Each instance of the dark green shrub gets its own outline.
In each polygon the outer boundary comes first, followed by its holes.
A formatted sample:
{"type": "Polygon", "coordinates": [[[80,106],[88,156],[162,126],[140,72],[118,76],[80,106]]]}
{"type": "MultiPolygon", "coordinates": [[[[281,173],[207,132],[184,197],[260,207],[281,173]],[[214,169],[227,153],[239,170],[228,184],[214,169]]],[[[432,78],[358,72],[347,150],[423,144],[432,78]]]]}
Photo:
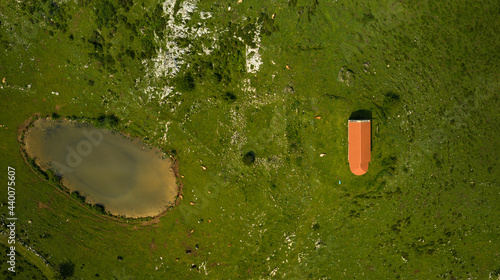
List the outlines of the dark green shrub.
{"type": "Polygon", "coordinates": [[[177,91],[184,92],[189,92],[195,89],[195,83],[194,79],[190,73],[188,73],[177,77],[176,76],[175,82],[175,86],[177,91]]]}
{"type": "Polygon", "coordinates": [[[117,14],[115,6],[110,2],[108,1],[98,1],[98,3],[94,10],[96,17],[96,21],[98,25],[100,28],[105,27],[110,27],[114,25],[116,23],[117,19],[117,14]]]}
{"type": "Polygon", "coordinates": [[[112,129],[117,126],[119,122],[119,118],[113,114],[109,115],[107,115],[101,114],[97,119],[97,125],[102,127],[106,127],[107,128],[112,129]]]}
{"type": "Polygon", "coordinates": [[[66,262],[59,265],[59,272],[62,279],[66,279],[71,278],[74,274],[75,269],[75,265],[71,262],[66,262]]]}
{"type": "Polygon", "coordinates": [[[134,3],[133,4],[133,0],[118,0],[118,2],[123,9],[127,12],[131,9],[129,8],[132,7],[134,3]]]}
{"type": "Polygon", "coordinates": [[[254,151],[250,151],[246,153],[243,158],[243,163],[246,165],[250,165],[254,163],[255,161],[255,153],[254,151]]]}
{"type": "Polygon", "coordinates": [[[392,107],[396,105],[400,102],[400,96],[397,94],[393,92],[387,92],[384,96],[384,107],[392,107]]]}
{"type": "Polygon", "coordinates": [[[71,197],[77,200],[81,203],[85,203],[85,197],[81,195],[78,191],[75,191],[70,193],[70,197],[71,197]]]}
{"type": "Polygon", "coordinates": [[[92,207],[93,210],[101,214],[106,214],[105,207],[103,205],[99,204],[94,204],[92,207]]]}
{"type": "Polygon", "coordinates": [[[127,49],[125,52],[131,59],[135,59],[136,54],[134,50],[131,49],[127,49]]]}
{"type": "Polygon", "coordinates": [[[231,103],[235,102],[237,98],[235,94],[232,92],[228,91],[224,93],[222,98],[229,103],[231,103]]]}
{"type": "Polygon", "coordinates": [[[43,173],[45,173],[46,180],[51,183],[55,184],[59,184],[61,177],[52,170],[50,169],[49,169],[43,173]]]}

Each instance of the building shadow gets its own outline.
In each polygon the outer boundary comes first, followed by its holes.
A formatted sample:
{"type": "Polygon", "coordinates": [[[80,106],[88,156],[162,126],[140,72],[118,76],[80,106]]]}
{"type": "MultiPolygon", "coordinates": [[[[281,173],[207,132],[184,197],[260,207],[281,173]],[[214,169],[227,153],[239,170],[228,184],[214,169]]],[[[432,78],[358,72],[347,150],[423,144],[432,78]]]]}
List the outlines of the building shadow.
{"type": "Polygon", "coordinates": [[[349,118],[349,120],[372,120],[372,112],[368,110],[359,110],[352,113],[351,114],[349,118]]]}

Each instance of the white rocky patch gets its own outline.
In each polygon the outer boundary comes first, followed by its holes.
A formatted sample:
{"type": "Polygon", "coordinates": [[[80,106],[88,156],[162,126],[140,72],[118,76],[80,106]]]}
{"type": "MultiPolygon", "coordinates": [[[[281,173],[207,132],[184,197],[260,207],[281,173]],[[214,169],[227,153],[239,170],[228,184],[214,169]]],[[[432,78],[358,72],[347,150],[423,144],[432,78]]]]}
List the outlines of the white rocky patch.
{"type": "MultiPolygon", "coordinates": [[[[208,29],[206,20],[213,17],[212,12],[197,11],[198,0],[190,0],[182,1],[178,10],[174,15],[175,0],[166,0],[163,4],[163,10],[168,19],[165,29],[165,37],[161,38],[155,35],[155,41],[160,46],[155,57],[151,59],[146,59],[141,62],[146,69],[146,76],[141,83],[141,86],[148,102],[155,99],[162,105],[169,102],[164,100],[173,95],[173,87],[165,87],[161,88],[157,86],[159,80],[162,79],[169,81],[176,77],[180,70],[186,63],[186,56],[192,54],[193,49],[192,45],[181,46],[177,43],[178,39],[188,39],[188,41],[197,41],[202,40],[212,42],[209,44],[202,44],[202,51],[192,55],[208,56],[212,54],[213,50],[218,48],[218,35],[225,30],[208,29]],[[199,13],[200,22],[192,26],[186,26],[194,13],[199,13]]],[[[255,47],[247,46],[245,51],[246,65],[245,65],[247,73],[256,73],[262,64],[262,59],[259,52],[261,47],[261,25],[258,25],[253,36],[253,42],[255,47]]],[[[248,86],[247,89],[251,91],[256,90],[248,86]]]]}
{"type": "Polygon", "coordinates": [[[168,127],[171,122],[169,121],[167,123],[166,121],[165,127],[165,131],[162,139],[165,143],[167,139],[168,127]]]}
{"type": "Polygon", "coordinates": [[[200,18],[204,20],[212,17],[212,13],[210,12],[200,12],[200,18]]]}
{"type": "Polygon", "coordinates": [[[182,5],[178,11],[177,14],[178,15],[180,14],[182,17],[184,22],[185,22],[190,19],[191,19],[191,14],[193,13],[197,6],[197,1],[195,0],[191,0],[193,1],[184,1],[183,0],[182,5]]]}
{"type": "Polygon", "coordinates": [[[195,39],[211,33],[205,25],[205,23],[201,23],[196,27],[192,27],[190,28],[186,26],[187,21],[191,19],[191,15],[195,10],[197,6],[197,0],[183,1],[182,5],[174,16],[173,9],[176,1],[166,1],[163,6],[164,12],[169,18],[167,22],[166,30],[167,38],[161,38],[155,37],[155,40],[162,46],[158,52],[157,57],[151,60],[144,60],[143,64],[149,69],[148,73],[156,78],[163,77],[173,77],[177,74],[184,62],[183,58],[190,50],[192,46],[181,47],[172,39],[183,38],[195,39]]]}
{"type": "Polygon", "coordinates": [[[208,272],[206,266],[207,262],[205,261],[206,262],[202,262],[199,266],[199,272],[200,274],[203,270],[206,276],[207,274],[208,276],[208,272]]]}
{"type": "Polygon", "coordinates": [[[323,247],[323,243],[322,243],[321,239],[319,239],[315,241],[315,249],[318,249],[323,247]]]}
{"type": "Polygon", "coordinates": [[[259,25],[256,30],[253,40],[256,46],[257,47],[253,48],[247,45],[246,48],[246,69],[248,73],[255,73],[259,70],[262,63],[261,55],[259,54],[261,39],[260,33],[262,25],[259,25]]]}
{"type": "Polygon", "coordinates": [[[294,246],[294,244],[295,235],[293,232],[291,235],[287,236],[285,232],[284,237],[285,235],[285,242],[289,250],[290,249],[294,246]]]}
{"type": "MultiPolygon", "coordinates": [[[[212,32],[207,28],[205,22],[200,22],[197,27],[188,27],[186,24],[196,10],[198,1],[194,0],[183,1],[176,14],[174,15],[175,0],[168,0],[163,3],[164,14],[168,17],[166,28],[166,38],[160,38],[155,35],[155,40],[160,46],[156,57],[150,60],[148,59],[143,60],[142,63],[147,70],[147,75],[145,79],[146,85],[143,92],[148,96],[148,101],[157,98],[161,105],[164,99],[171,95],[173,91],[173,87],[167,87],[159,88],[156,86],[158,79],[163,78],[171,79],[175,77],[185,62],[184,57],[191,51],[191,45],[180,47],[175,40],[179,38],[187,38],[192,40],[203,37],[209,37],[212,32]]],[[[211,13],[207,12],[201,12],[201,19],[211,18],[211,13]]],[[[205,55],[211,52],[209,47],[204,48],[205,55]]]]}

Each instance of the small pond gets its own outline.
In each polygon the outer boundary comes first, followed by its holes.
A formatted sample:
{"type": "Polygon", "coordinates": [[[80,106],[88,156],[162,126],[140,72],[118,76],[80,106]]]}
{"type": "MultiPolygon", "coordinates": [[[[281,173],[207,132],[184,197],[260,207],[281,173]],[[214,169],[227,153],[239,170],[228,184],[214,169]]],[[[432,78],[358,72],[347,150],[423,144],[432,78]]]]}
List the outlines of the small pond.
{"type": "Polygon", "coordinates": [[[103,205],[111,214],[135,218],[153,216],[160,214],[171,204],[175,202],[178,190],[171,160],[158,150],[150,147],[137,140],[133,140],[118,133],[96,128],[91,125],[64,120],[39,119],[26,131],[24,144],[27,155],[34,160],[36,164],[44,170],[51,169],[62,178],[62,184],[72,192],[77,191],[86,198],[86,202],[103,205]]]}

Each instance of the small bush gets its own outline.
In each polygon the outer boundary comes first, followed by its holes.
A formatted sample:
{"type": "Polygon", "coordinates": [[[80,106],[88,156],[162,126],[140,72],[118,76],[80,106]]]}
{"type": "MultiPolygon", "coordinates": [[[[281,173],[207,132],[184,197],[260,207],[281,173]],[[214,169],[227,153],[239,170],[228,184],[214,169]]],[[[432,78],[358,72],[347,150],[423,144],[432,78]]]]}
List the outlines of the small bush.
{"type": "Polygon", "coordinates": [[[62,279],[66,279],[71,278],[74,274],[75,269],[75,265],[71,262],[66,262],[59,265],[59,272],[62,279]]]}
{"type": "Polygon", "coordinates": [[[71,197],[77,200],[81,203],[85,203],[85,197],[81,195],[78,191],[75,191],[71,193],[70,196],[71,197]]]}
{"type": "Polygon", "coordinates": [[[243,159],[243,163],[246,165],[250,165],[254,163],[255,161],[255,153],[254,151],[250,151],[244,155],[243,159]]]}
{"type": "Polygon", "coordinates": [[[59,184],[61,178],[57,173],[50,169],[49,168],[46,172],[45,170],[45,176],[48,182],[55,184],[59,184]]]}
{"type": "Polygon", "coordinates": [[[100,1],[97,3],[99,3],[95,9],[96,21],[101,28],[104,27],[109,27],[115,24],[117,20],[117,14],[115,6],[110,2],[108,1],[100,1]]]}
{"type": "Polygon", "coordinates": [[[224,93],[223,98],[223,99],[229,103],[234,103],[232,102],[236,101],[237,97],[236,96],[233,92],[228,91],[224,93]]]}
{"type": "Polygon", "coordinates": [[[107,115],[101,114],[97,119],[97,125],[102,127],[106,127],[107,128],[112,129],[118,125],[119,121],[118,117],[113,114],[109,115],[107,115]]]}
{"type": "Polygon", "coordinates": [[[92,209],[101,214],[106,214],[105,207],[103,205],[99,204],[94,204],[92,207],[92,209]]]}
{"type": "Polygon", "coordinates": [[[176,89],[181,92],[189,92],[195,89],[195,83],[194,79],[190,73],[188,73],[184,75],[176,78],[175,83],[176,89]]]}

